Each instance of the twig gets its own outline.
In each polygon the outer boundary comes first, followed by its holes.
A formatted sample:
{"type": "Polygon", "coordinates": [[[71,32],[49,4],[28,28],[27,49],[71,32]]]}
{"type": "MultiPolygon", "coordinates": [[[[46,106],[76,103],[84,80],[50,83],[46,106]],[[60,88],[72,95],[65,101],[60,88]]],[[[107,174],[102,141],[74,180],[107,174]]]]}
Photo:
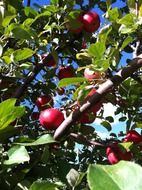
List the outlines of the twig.
{"type": "Polygon", "coordinates": [[[105,82],[101,84],[94,95],[89,98],[87,102],[82,105],[82,106],[71,113],[62,123],[57,129],[55,132],[54,137],[55,140],[60,139],[63,135],[67,133],[68,129],[72,126],[75,121],[77,121],[80,116],[90,108],[94,105],[100,101],[104,94],[106,94],[107,91],[114,86],[117,86],[123,81],[127,78],[129,77],[136,71],[141,67],[142,67],[142,58],[138,57],[134,59],[129,63],[130,65],[126,67],[121,70],[114,76],[110,79],[109,79],[105,82]]]}

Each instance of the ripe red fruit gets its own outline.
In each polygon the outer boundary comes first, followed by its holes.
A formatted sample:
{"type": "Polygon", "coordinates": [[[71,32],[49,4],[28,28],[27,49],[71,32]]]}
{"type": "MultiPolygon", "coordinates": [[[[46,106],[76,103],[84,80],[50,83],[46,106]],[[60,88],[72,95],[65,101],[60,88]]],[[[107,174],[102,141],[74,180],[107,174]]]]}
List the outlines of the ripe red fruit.
{"type": "Polygon", "coordinates": [[[108,159],[111,164],[115,164],[119,162],[120,160],[124,160],[129,161],[132,159],[132,153],[130,152],[125,151],[124,153],[120,148],[119,149],[118,143],[114,143],[111,147],[107,147],[106,152],[107,157],[108,159]]]}
{"type": "Polygon", "coordinates": [[[83,113],[79,119],[79,122],[82,124],[89,123],[93,123],[96,117],[96,115],[92,114],[94,115],[87,113],[83,113]]]}
{"type": "Polygon", "coordinates": [[[88,68],[87,67],[84,71],[84,77],[89,80],[98,79],[102,78],[101,77],[101,74],[98,72],[93,71],[88,68]]]}
{"type": "Polygon", "coordinates": [[[94,12],[87,12],[87,13],[83,15],[83,20],[82,21],[84,26],[84,30],[87,32],[91,33],[94,32],[99,28],[100,24],[100,19],[98,14],[94,12]]]}
{"type": "Polygon", "coordinates": [[[39,109],[44,109],[48,106],[46,105],[50,103],[51,105],[53,102],[52,96],[51,98],[48,94],[48,97],[47,95],[43,95],[39,97],[38,97],[36,101],[36,104],[39,109]]]}
{"type": "Polygon", "coordinates": [[[39,112],[33,112],[31,115],[31,119],[33,120],[37,120],[39,117],[39,112]]]}
{"type": "Polygon", "coordinates": [[[72,68],[69,66],[63,66],[59,68],[58,76],[59,80],[63,79],[64,78],[70,78],[74,76],[74,74],[72,68]]]}
{"type": "Polygon", "coordinates": [[[128,132],[125,138],[124,137],[124,142],[133,142],[137,144],[138,143],[142,142],[142,137],[138,132],[134,130],[132,130],[128,131],[128,132]]]}
{"type": "Polygon", "coordinates": [[[47,109],[41,112],[39,118],[40,124],[45,128],[50,130],[54,130],[58,128],[60,124],[64,121],[64,116],[62,112],[57,109],[52,108],[48,108],[50,109],[47,109]]]}
{"type": "MultiPolygon", "coordinates": [[[[102,103],[100,102],[96,103],[91,109],[91,110],[95,115],[97,111],[99,111],[102,105],[102,103]]],[[[92,88],[91,91],[90,91],[85,99],[87,101],[89,97],[90,97],[96,93],[96,89],[94,88],[92,88]]]]}
{"type": "Polygon", "coordinates": [[[53,67],[56,66],[56,62],[51,54],[50,59],[48,57],[47,59],[48,55],[46,54],[44,54],[40,57],[42,57],[42,60],[44,65],[49,67],[53,67]]]}

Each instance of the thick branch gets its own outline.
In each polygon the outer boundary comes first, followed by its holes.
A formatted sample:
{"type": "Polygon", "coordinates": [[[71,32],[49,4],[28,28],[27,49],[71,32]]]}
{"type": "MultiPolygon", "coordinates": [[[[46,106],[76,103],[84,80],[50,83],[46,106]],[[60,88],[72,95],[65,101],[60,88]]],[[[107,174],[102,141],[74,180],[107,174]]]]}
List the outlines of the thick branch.
{"type": "Polygon", "coordinates": [[[136,71],[141,67],[142,67],[142,58],[135,58],[130,62],[129,66],[126,67],[121,70],[114,76],[112,78],[107,80],[107,81],[100,85],[95,94],[88,99],[88,101],[79,108],[71,113],[62,123],[57,129],[55,132],[54,137],[56,140],[59,139],[68,131],[69,127],[71,127],[74,122],[78,120],[78,119],[81,115],[81,114],[85,112],[94,105],[99,102],[104,94],[106,94],[107,91],[114,86],[117,86],[123,81],[127,78],[129,77],[136,71]]]}

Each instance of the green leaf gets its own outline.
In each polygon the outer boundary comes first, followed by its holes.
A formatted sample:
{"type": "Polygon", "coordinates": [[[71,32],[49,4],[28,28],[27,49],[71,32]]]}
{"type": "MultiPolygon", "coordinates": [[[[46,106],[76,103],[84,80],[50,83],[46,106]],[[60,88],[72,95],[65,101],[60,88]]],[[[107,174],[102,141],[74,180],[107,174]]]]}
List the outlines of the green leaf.
{"type": "Polygon", "coordinates": [[[24,49],[19,49],[17,50],[13,53],[15,61],[19,61],[24,60],[32,56],[32,55],[36,52],[28,48],[22,48],[24,49]]]}
{"type": "Polygon", "coordinates": [[[25,162],[27,162],[31,159],[30,158],[27,151],[25,147],[23,146],[15,145],[17,146],[14,146],[8,150],[8,155],[9,159],[4,161],[4,163],[5,165],[18,164],[25,162]]]}
{"type": "Polygon", "coordinates": [[[133,38],[130,36],[128,36],[123,42],[121,47],[120,50],[121,51],[129,44],[133,41],[133,38]]]}
{"type": "Polygon", "coordinates": [[[96,42],[95,44],[91,44],[88,50],[88,52],[90,55],[99,59],[101,59],[106,49],[104,42],[96,42]]]}
{"type": "Polygon", "coordinates": [[[73,168],[71,169],[70,170],[66,177],[68,182],[71,187],[75,187],[79,185],[81,182],[86,173],[80,173],[74,169],[73,168]]]}
{"type": "Polygon", "coordinates": [[[107,121],[102,121],[101,124],[102,125],[109,131],[113,130],[112,129],[112,128],[111,124],[107,121]]]}
{"type": "Polygon", "coordinates": [[[3,130],[8,127],[8,125],[18,118],[22,117],[22,116],[25,112],[25,108],[21,106],[16,106],[15,108],[16,99],[9,99],[7,100],[6,100],[1,103],[0,104],[0,133],[2,133],[2,129],[3,130]]]}
{"type": "Polygon", "coordinates": [[[29,40],[31,39],[31,35],[28,31],[27,29],[26,29],[22,26],[18,26],[14,27],[12,31],[13,35],[16,39],[29,40]]]}
{"type": "Polygon", "coordinates": [[[110,64],[109,62],[111,61],[109,59],[103,60],[102,59],[98,60],[94,59],[92,62],[93,64],[92,68],[93,66],[94,70],[102,72],[107,70],[109,68],[110,64]]]}
{"type": "Polygon", "coordinates": [[[72,85],[78,83],[84,82],[87,81],[84,77],[74,77],[70,78],[65,78],[59,81],[58,86],[59,87],[63,87],[68,85],[72,85]]]}
{"type": "Polygon", "coordinates": [[[130,14],[126,14],[125,16],[120,19],[119,19],[118,23],[121,24],[125,24],[123,25],[129,26],[135,24],[136,16],[135,14],[131,13],[130,14]]]}
{"type": "Polygon", "coordinates": [[[111,116],[107,116],[109,117],[104,118],[111,123],[115,122],[114,121],[114,118],[111,116]]]}
{"type": "Polygon", "coordinates": [[[130,151],[133,144],[133,142],[127,142],[123,143],[119,143],[118,146],[119,146],[121,150],[125,152],[126,151],[130,151]]]}
{"type": "Polygon", "coordinates": [[[59,1],[60,0],[51,0],[51,2],[52,4],[57,5],[59,1]]]}
{"type": "Polygon", "coordinates": [[[24,10],[26,16],[29,17],[32,15],[33,16],[37,16],[38,14],[38,12],[34,9],[30,7],[25,7],[24,10]]]}
{"type": "Polygon", "coordinates": [[[115,8],[108,10],[107,14],[108,13],[109,20],[112,22],[116,22],[119,17],[119,12],[118,8],[115,8]]]}
{"type": "Polygon", "coordinates": [[[142,182],[141,184],[142,178],[142,174],[141,176],[142,171],[142,167],[132,162],[121,161],[117,164],[113,165],[99,165],[93,164],[88,167],[87,174],[87,179],[89,186],[91,190],[134,190],[141,190],[142,188],[142,182]]]}
{"type": "Polygon", "coordinates": [[[120,29],[119,27],[119,32],[122,34],[129,34],[135,32],[137,30],[138,26],[137,24],[132,24],[134,25],[125,26],[127,25],[121,25],[120,29]]]}
{"type": "Polygon", "coordinates": [[[99,35],[99,41],[105,43],[107,42],[107,39],[109,34],[112,30],[112,26],[110,25],[106,25],[108,26],[103,27],[100,32],[99,35]]]}
{"type": "Polygon", "coordinates": [[[136,122],[136,128],[142,128],[142,122],[136,122]]]}
{"type": "Polygon", "coordinates": [[[4,18],[2,23],[3,27],[7,27],[12,19],[16,17],[16,15],[11,15],[13,16],[7,16],[4,18]]]}
{"type": "Polygon", "coordinates": [[[33,182],[33,184],[31,186],[29,190],[47,190],[45,189],[50,190],[58,190],[57,187],[57,185],[52,183],[48,181],[42,180],[44,181],[37,181],[33,182]]]}
{"type": "Polygon", "coordinates": [[[20,143],[16,142],[15,144],[26,146],[36,146],[40,145],[53,143],[56,142],[53,137],[49,134],[45,134],[43,135],[36,140],[32,142],[28,143],[23,143],[25,142],[20,143]]]}

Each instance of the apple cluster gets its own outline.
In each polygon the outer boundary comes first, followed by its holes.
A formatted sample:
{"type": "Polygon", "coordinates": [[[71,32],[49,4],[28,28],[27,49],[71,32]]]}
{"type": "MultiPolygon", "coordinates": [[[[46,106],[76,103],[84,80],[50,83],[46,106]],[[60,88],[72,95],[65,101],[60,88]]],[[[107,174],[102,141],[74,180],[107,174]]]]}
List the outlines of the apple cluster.
{"type": "MultiPolygon", "coordinates": [[[[118,143],[119,142],[115,142],[110,145],[112,146],[108,146],[106,150],[106,153],[108,160],[111,164],[115,164],[119,162],[120,160],[124,160],[128,161],[132,160],[133,156],[133,153],[130,151],[124,150],[123,151],[120,147],[118,143]]],[[[129,130],[127,134],[126,135],[126,136],[123,141],[123,143],[128,142],[133,142],[131,143],[135,144],[139,145],[142,141],[142,135],[140,135],[137,131],[133,130],[129,130]]]]}

